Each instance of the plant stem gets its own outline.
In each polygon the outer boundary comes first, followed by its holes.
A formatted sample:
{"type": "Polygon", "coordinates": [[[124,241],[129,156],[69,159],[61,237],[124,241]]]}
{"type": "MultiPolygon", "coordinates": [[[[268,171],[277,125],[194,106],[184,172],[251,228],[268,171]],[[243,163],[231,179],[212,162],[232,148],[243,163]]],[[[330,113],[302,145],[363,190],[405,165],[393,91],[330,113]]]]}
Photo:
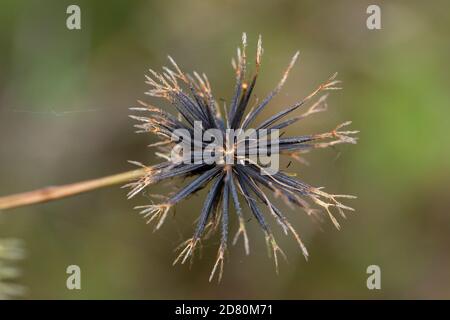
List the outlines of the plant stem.
{"type": "Polygon", "coordinates": [[[135,170],[113,175],[91,180],[84,181],[76,183],[58,186],[52,186],[28,192],[21,193],[3,197],[0,197],[0,210],[4,209],[8,209],[55,200],[71,196],[93,190],[126,182],[141,177],[145,172],[145,168],[135,170]]]}

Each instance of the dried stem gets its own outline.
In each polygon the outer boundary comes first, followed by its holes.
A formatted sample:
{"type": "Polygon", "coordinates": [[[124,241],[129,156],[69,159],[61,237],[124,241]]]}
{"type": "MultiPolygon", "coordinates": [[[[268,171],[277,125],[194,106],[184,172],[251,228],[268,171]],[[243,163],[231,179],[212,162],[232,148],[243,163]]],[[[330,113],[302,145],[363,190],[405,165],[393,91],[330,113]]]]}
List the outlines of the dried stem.
{"type": "Polygon", "coordinates": [[[145,168],[143,168],[122,173],[96,179],[84,181],[76,183],[59,186],[52,186],[28,192],[11,195],[10,196],[0,197],[0,210],[6,209],[10,209],[28,205],[46,202],[71,196],[85,192],[105,187],[123,183],[140,177],[146,173],[145,168]]]}

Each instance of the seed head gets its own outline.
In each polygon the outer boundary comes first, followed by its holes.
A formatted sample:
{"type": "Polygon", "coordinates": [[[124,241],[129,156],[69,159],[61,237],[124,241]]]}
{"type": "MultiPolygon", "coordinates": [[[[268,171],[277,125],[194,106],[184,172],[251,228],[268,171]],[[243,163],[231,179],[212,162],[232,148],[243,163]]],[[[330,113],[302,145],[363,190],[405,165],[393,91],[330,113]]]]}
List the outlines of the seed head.
{"type": "Polygon", "coordinates": [[[131,188],[128,194],[129,199],[150,185],[167,179],[193,177],[192,181],[160,203],[137,207],[148,222],[156,221],[156,229],[161,227],[171,208],[199,190],[208,186],[208,191],[192,237],[183,243],[180,253],[173,263],[184,263],[193,257],[195,250],[208,235],[220,229],[221,238],[216,261],[210,276],[211,282],[217,270],[219,282],[222,275],[225,253],[227,249],[230,217],[236,214],[239,225],[233,244],[242,236],[246,253],[249,254],[249,242],[239,195],[261,227],[278,273],[278,254],[286,257],[278,245],[266,219],[271,216],[286,234],[291,234],[298,244],[306,260],[309,255],[300,237],[281,210],[276,207],[269,196],[282,198],[290,207],[300,207],[310,216],[317,215],[318,210],[310,206],[308,200],[324,209],[337,229],[341,227],[332,210],[334,209],[344,218],[344,210],[354,210],[340,202],[339,198],[355,198],[351,196],[330,194],[297,179],[291,174],[270,168],[266,160],[273,160],[282,155],[303,162],[303,154],[314,149],[324,148],[343,143],[356,144],[355,131],[342,130],[351,122],[346,122],[327,132],[302,136],[284,137],[271,135],[309,116],[327,109],[327,94],[319,95],[327,91],[339,89],[335,73],[309,95],[258,124],[254,125],[256,118],[281,90],[299,55],[298,51],[293,57],[275,88],[261,101],[252,97],[259,71],[263,52],[260,37],[257,46],[254,70],[251,77],[247,78],[247,39],[244,32],[242,39],[242,45],[237,51],[237,57],[231,61],[237,78],[229,105],[219,106],[212,93],[210,84],[206,75],[184,73],[170,56],[171,69],[165,66],[161,73],[151,70],[145,79],[150,89],[146,94],[168,101],[177,111],[176,115],[141,101],[133,110],[146,112],[147,116],[130,116],[139,122],[135,127],[141,132],[151,132],[159,137],[160,141],[151,146],[160,149],[156,154],[165,160],[155,165],[147,166],[133,162],[147,169],[147,173],[138,180],[126,185],[131,188]],[[230,131],[241,133],[249,129],[255,127],[253,138],[239,135],[229,136],[230,131]],[[178,149],[180,140],[201,153],[193,153],[178,149]],[[204,141],[205,134],[212,129],[216,134],[214,141],[204,141]],[[175,133],[181,131],[185,133],[184,139],[174,139],[175,133]],[[213,162],[205,160],[204,154],[209,154],[213,162]],[[294,115],[302,108],[307,108],[302,113],[294,115]],[[262,145],[267,153],[261,156],[262,145]],[[253,106],[248,112],[249,104],[253,106]],[[230,210],[232,204],[234,211],[230,210]]]}

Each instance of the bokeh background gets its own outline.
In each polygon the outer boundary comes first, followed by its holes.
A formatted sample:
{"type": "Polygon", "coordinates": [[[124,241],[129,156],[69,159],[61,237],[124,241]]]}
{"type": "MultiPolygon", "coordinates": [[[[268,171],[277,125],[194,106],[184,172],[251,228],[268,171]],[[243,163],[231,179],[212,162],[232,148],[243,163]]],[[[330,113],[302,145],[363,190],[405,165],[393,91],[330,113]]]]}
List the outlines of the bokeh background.
{"type": "MultiPolygon", "coordinates": [[[[293,239],[279,235],[279,243],[288,256],[288,263],[281,262],[279,276],[275,273],[273,261],[268,259],[263,236],[254,219],[249,221],[251,256],[245,256],[241,242],[230,250],[221,284],[207,282],[219,246],[217,237],[205,243],[201,257],[191,266],[172,266],[176,246],[192,234],[194,220],[200,209],[204,192],[181,204],[162,229],[155,233],[132,208],[150,202],[147,194],[126,201],[124,189],[113,187],[54,202],[2,212],[0,216],[0,238],[13,237],[25,240],[27,258],[18,264],[23,275],[16,281],[29,289],[22,298],[55,299],[145,299],[244,298],[305,299],[312,298],[450,298],[450,192],[450,158],[449,137],[450,100],[448,59],[450,55],[448,1],[269,1],[75,1],[81,8],[82,30],[72,32],[66,28],[66,9],[73,1],[4,1],[0,5],[0,195],[103,176],[133,169],[127,159],[150,163],[157,160],[146,145],[156,140],[151,135],[135,135],[128,109],[139,99],[156,103],[145,95],[144,75],[148,69],[166,65],[168,53],[187,71],[197,70],[208,74],[216,96],[229,101],[234,81],[230,60],[240,42],[242,32],[247,31],[250,51],[254,51],[258,35],[262,33],[264,49],[263,66],[256,94],[261,97],[277,83],[291,56],[299,49],[301,57],[282,92],[266,110],[266,116],[301,98],[337,70],[345,90],[331,93],[328,112],[312,116],[288,131],[297,134],[323,132],[346,120],[353,120],[352,128],[361,130],[359,144],[318,151],[307,155],[310,166],[295,164],[291,167],[304,181],[336,193],[356,194],[359,199],[348,201],[357,211],[342,222],[342,231],[336,231],[329,220],[321,224],[313,223],[301,212],[285,208],[310,251],[310,261],[306,263],[293,239]],[[382,30],[372,31],[366,28],[366,7],[373,2],[381,6],[382,30]],[[66,266],[78,264],[82,271],[82,291],[66,290],[66,266]],[[382,272],[382,290],[369,291],[366,286],[366,267],[379,264],[382,272]]],[[[153,186],[146,193],[164,193],[168,187],[153,186]]]]}

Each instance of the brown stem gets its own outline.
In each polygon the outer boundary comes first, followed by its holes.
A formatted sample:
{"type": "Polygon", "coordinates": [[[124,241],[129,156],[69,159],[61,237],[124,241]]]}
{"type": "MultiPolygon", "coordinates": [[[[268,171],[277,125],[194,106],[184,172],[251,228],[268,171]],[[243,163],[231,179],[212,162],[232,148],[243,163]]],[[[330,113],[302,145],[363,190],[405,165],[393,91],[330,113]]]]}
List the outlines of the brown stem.
{"type": "Polygon", "coordinates": [[[100,178],[76,183],[59,186],[52,186],[28,192],[11,195],[10,196],[0,197],[0,210],[5,209],[9,209],[33,204],[45,202],[71,196],[93,190],[126,182],[141,177],[145,172],[145,168],[140,169],[118,174],[100,178]]]}

